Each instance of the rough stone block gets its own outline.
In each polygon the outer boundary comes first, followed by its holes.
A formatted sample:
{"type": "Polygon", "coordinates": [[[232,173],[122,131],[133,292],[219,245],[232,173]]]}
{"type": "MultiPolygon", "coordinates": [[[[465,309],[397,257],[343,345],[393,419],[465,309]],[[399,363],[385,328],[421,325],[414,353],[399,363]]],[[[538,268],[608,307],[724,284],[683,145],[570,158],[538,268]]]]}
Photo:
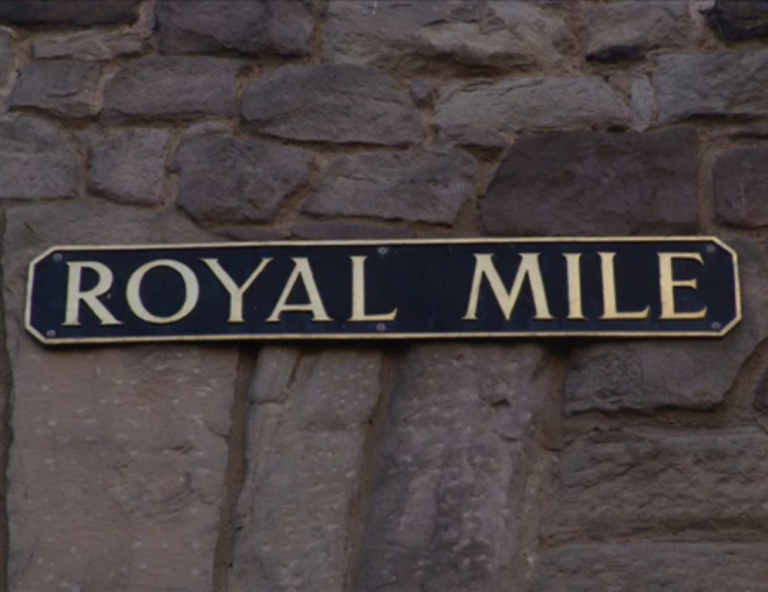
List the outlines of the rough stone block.
{"type": "Polygon", "coordinates": [[[13,46],[13,39],[10,33],[4,29],[0,29],[0,87],[4,86],[15,66],[15,58],[13,46]]]}
{"type": "Polygon", "coordinates": [[[697,135],[689,129],[648,133],[605,134],[585,132],[544,134],[519,138],[514,144],[497,171],[482,204],[483,224],[491,235],[601,235],[618,236],[645,233],[688,233],[698,228],[698,211],[696,191],[698,169],[697,135]]]}
{"type": "Polygon", "coordinates": [[[624,100],[600,78],[544,78],[540,79],[515,79],[496,82],[459,82],[448,85],[441,95],[433,122],[438,129],[453,125],[461,125],[489,131],[502,132],[537,129],[557,130],[628,127],[630,122],[630,111],[624,100]]]}
{"type": "Polygon", "coordinates": [[[171,345],[57,350],[45,349],[23,330],[24,295],[29,261],[54,244],[106,244],[203,242],[210,238],[176,212],[157,213],[103,203],[67,202],[10,207],[3,247],[3,263],[8,353],[13,369],[14,408],[8,507],[10,530],[9,587],[16,592],[58,592],[62,590],[106,590],[124,592],[140,590],[206,592],[210,590],[227,454],[227,443],[238,356],[234,349],[171,345]]]}
{"type": "Polygon", "coordinates": [[[766,493],[765,473],[768,468],[768,440],[761,429],[754,426],[705,432],[676,433],[641,431],[628,431],[591,436],[578,440],[562,452],[555,479],[554,495],[545,507],[543,533],[548,542],[630,540],[645,537],[663,537],[667,540],[703,542],[708,539],[760,540],[768,522],[768,507],[763,503],[766,493]]]}
{"type": "Polygon", "coordinates": [[[543,555],[536,560],[530,592],[592,592],[596,591],[627,592],[673,590],[677,592],[721,592],[725,590],[737,590],[741,592],[762,592],[768,579],[768,546],[764,544],[657,544],[578,545],[566,547],[543,555]]]}
{"type": "Polygon", "coordinates": [[[474,181],[478,166],[473,158],[464,152],[456,150],[445,154],[417,152],[374,153],[340,157],[331,166],[317,192],[309,197],[303,208],[308,213],[327,216],[360,216],[444,224],[453,224],[464,202],[475,194],[474,181]]]}
{"type": "Polygon", "coordinates": [[[423,592],[512,590],[523,587],[518,578],[527,567],[520,566],[523,509],[531,451],[527,446],[555,388],[552,374],[544,371],[547,355],[537,346],[508,346],[432,344],[411,348],[397,375],[374,484],[373,497],[356,590],[360,592],[423,592]]]}
{"type": "Polygon", "coordinates": [[[567,38],[563,20],[547,14],[539,7],[521,2],[496,1],[488,2],[447,2],[440,0],[380,0],[376,3],[330,0],[323,41],[323,58],[325,62],[365,64],[388,68],[429,69],[438,65],[480,67],[507,70],[513,68],[556,65],[562,59],[558,47],[567,38]]]}
{"type": "Polygon", "coordinates": [[[0,122],[0,199],[48,199],[74,197],[77,191],[78,165],[76,156],[68,146],[59,129],[50,123],[36,118],[24,116],[0,122]]]}
{"type": "Polygon", "coordinates": [[[714,5],[707,13],[707,24],[722,40],[736,42],[757,39],[765,39],[768,35],[768,5],[764,2],[757,0],[748,1],[742,0],[715,0],[714,5]]]}
{"type": "Polygon", "coordinates": [[[33,62],[22,69],[11,96],[11,107],[31,107],[48,111],[62,117],[74,117],[79,118],[94,115],[100,110],[100,98],[97,93],[102,71],[100,66],[74,61],[57,61],[55,62],[33,62]]]}
{"type": "Polygon", "coordinates": [[[162,203],[166,148],[170,139],[166,131],[145,129],[122,132],[110,137],[103,137],[96,142],[92,148],[89,183],[91,189],[117,202],[153,206],[162,203]]]}
{"type": "Polygon", "coordinates": [[[81,26],[126,23],[135,21],[138,16],[138,10],[142,0],[3,0],[0,4],[0,22],[8,22],[16,25],[55,24],[68,24],[81,26]]]}
{"type": "Polygon", "coordinates": [[[370,419],[380,394],[381,352],[373,351],[327,349],[302,355],[298,348],[262,348],[249,394],[252,405],[249,412],[247,442],[247,477],[237,505],[237,523],[240,527],[235,538],[229,590],[233,592],[249,592],[253,590],[301,590],[305,592],[325,592],[343,589],[352,551],[347,536],[365,462],[364,446],[370,419]]]}
{"type": "Polygon", "coordinates": [[[287,66],[254,80],[245,92],[242,111],[245,120],[260,132],[286,139],[346,144],[357,143],[393,146],[409,145],[419,141],[424,134],[423,125],[418,112],[395,81],[372,68],[349,65],[287,66]]]}
{"type": "Polygon", "coordinates": [[[174,168],[180,172],[180,186],[179,205],[198,220],[207,223],[226,223],[261,222],[271,220],[288,197],[307,184],[312,171],[314,156],[310,151],[262,141],[235,138],[219,135],[205,135],[192,138],[182,143],[175,158],[174,168]]]}
{"type": "Polygon", "coordinates": [[[716,214],[719,220],[727,224],[748,228],[756,228],[768,225],[768,204],[764,198],[768,189],[768,149],[761,147],[739,147],[727,151],[718,157],[713,169],[713,180],[715,207],[716,214]]]}
{"type": "Polygon", "coordinates": [[[142,36],[136,33],[116,33],[97,31],[84,31],[61,37],[45,37],[34,39],[32,43],[33,54],[36,59],[68,58],[86,61],[108,61],[120,57],[139,54],[143,51],[144,43],[142,36]]]}
{"type": "Polygon", "coordinates": [[[768,49],[749,52],[729,52],[710,54],[674,54],[660,56],[657,61],[657,84],[659,100],[659,119],[662,124],[697,117],[754,117],[768,114],[768,49]]]}
{"type": "Polygon", "coordinates": [[[236,78],[242,64],[236,60],[201,57],[146,57],[124,66],[107,85],[105,91],[104,116],[112,118],[157,119],[177,116],[181,117],[214,115],[231,116],[236,113],[235,104],[236,78]]]}
{"type": "Polygon", "coordinates": [[[576,349],[572,355],[565,383],[564,408],[567,415],[593,411],[609,412],[630,409],[644,410],[658,408],[710,409],[721,403],[743,365],[758,344],[768,336],[768,263],[763,245],[756,241],[728,240],[729,245],[738,251],[742,293],[743,321],[722,340],[694,340],[669,342],[633,341],[595,343],[576,349]]]}
{"type": "Polygon", "coordinates": [[[181,2],[174,0],[159,0],[156,9],[159,34],[160,48],[163,53],[209,53],[232,50],[248,54],[260,54],[271,53],[288,56],[300,56],[310,53],[315,22],[311,0],[288,1],[278,0],[227,0],[214,2],[196,0],[181,2]]]}
{"type": "Polygon", "coordinates": [[[584,22],[586,26],[586,56],[588,60],[615,62],[631,59],[641,59],[648,50],[661,47],[672,48],[682,46],[688,39],[692,26],[687,0],[640,1],[634,0],[624,1],[586,7],[584,14],[584,22]]]}

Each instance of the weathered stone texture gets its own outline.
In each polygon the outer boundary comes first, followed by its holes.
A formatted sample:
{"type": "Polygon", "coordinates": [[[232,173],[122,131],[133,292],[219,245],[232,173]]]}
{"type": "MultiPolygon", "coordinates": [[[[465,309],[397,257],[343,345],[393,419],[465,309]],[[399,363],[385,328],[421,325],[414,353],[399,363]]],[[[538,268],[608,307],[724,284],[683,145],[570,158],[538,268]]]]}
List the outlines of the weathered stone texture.
{"type": "Polygon", "coordinates": [[[376,2],[350,2],[346,0],[330,0],[323,41],[323,59],[331,63],[354,63],[399,68],[429,68],[445,62],[472,67],[489,67],[502,70],[513,68],[556,65],[562,60],[557,46],[565,41],[567,35],[562,19],[547,14],[539,7],[521,2],[494,1],[466,2],[447,2],[440,0],[380,0],[376,2]]]}
{"type": "Polygon", "coordinates": [[[660,47],[669,48],[678,47],[686,42],[692,29],[687,0],[644,1],[625,0],[608,4],[596,5],[587,7],[584,13],[584,22],[586,26],[586,55],[589,60],[613,62],[643,58],[648,50],[660,47]]]}
{"type": "Polygon", "coordinates": [[[0,29],[0,87],[4,86],[15,67],[15,58],[13,48],[13,39],[10,33],[4,29],[0,29]]]}
{"type": "Polygon", "coordinates": [[[654,118],[655,106],[655,92],[652,83],[648,77],[641,74],[634,77],[632,81],[631,92],[632,120],[632,129],[636,131],[644,131],[650,127],[654,118]]]}
{"type": "Polygon", "coordinates": [[[682,592],[720,592],[724,590],[737,590],[741,592],[762,592],[768,579],[768,547],[764,544],[749,545],[745,544],[627,544],[623,545],[581,545],[566,547],[539,557],[535,566],[531,592],[593,592],[597,590],[616,592],[630,592],[658,590],[672,590],[682,592]]]}
{"type": "Polygon", "coordinates": [[[520,544],[527,470],[533,456],[527,445],[544,410],[555,381],[551,373],[542,372],[548,357],[536,346],[508,347],[479,345],[468,348],[462,345],[427,345],[414,347],[408,354],[397,378],[382,447],[357,587],[357,592],[442,592],[447,590],[496,591],[515,589],[520,583],[520,544]]]}
{"type": "Polygon", "coordinates": [[[123,132],[97,140],[93,146],[90,166],[89,185],[91,189],[117,202],[144,205],[157,205],[161,203],[165,165],[165,156],[169,138],[168,132],[160,130],[144,129],[123,132]]]}
{"type": "Polygon", "coordinates": [[[306,222],[295,225],[292,229],[293,235],[297,238],[309,240],[340,240],[363,239],[399,239],[416,238],[416,232],[406,228],[392,228],[378,225],[358,223],[330,222],[306,222]]]}
{"type": "Polygon", "coordinates": [[[32,107],[44,110],[63,117],[85,117],[96,114],[100,108],[100,98],[97,93],[102,71],[97,65],[71,61],[57,61],[55,62],[33,62],[23,68],[20,73],[11,97],[11,107],[32,107]]]}
{"type": "Polygon", "coordinates": [[[716,214],[719,219],[727,224],[749,228],[756,228],[768,225],[768,204],[765,199],[768,189],[768,149],[761,147],[741,147],[726,151],[716,161],[713,170],[713,182],[716,214]]]}
{"type": "Polygon", "coordinates": [[[156,10],[161,51],[165,53],[210,53],[225,50],[233,50],[248,54],[273,53],[288,56],[306,55],[311,49],[315,22],[311,0],[251,0],[197,1],[159,0],[156,10]]]}
{"type": "Polygon", "coordinates": [[[475,194],[474,181],[477,165],[472,157],[461,151],[453,151],[446,154],[417,152],[376,153],[341,157],[332,164],[318,191],[307,200],[303,210],[312,214],[330,216],[356,216],[447,224],[454,223],[462,205],[475,194]]]}
{"type": "Polygon", "coordinates": [[[695,231],[698,226],[698,209],[696,192],[698,161],[696,133],[688,129],[648,133],[603,134],[585,132],[536,135],[517,140],[501,164],[482,204],[483,224],[491,235],[622,235],[646,233],[678,233],[695,231]]]}
{"type": "Polygon", "coordinates": [[[116,33],[97,31],[84,31],[61,37],[45,37],[33,40],[32,47],[35,59],[69,58],[86,61],[106,61],[125,56],[140,54],[144,47],[144,39],[137,33],[116,33]]]}
{"type": "Polygon", "coordinates": [[[676,54],[660,56],[657,61],[657,85],[659,96],[659,119],[662,124],[697,117],[754,117],[768,114],[768,49],[750,52],[728,52],[712,54],[676,54]]]}
{"type": "Polygon", "coordinates": [[[107,85],[105,91],[104,115],[113,118],[153,119],[177,116],[231,116],[235,114],[235,102],[236,78],[242,64],[236,60],[199,57],[146,57],[124,66],[107,85]]]}
{"type": "Polygon", "coordinates": [[[197,242],[208,238],[177,213],[157,213],[85,202],[11,207],[3,247],[3,263],[8,351],[13,370],[13,431],[8,508],[10,524],[10,588],[16,592],[59,592],[63,590],[170,591],[209,592],[227,453],[226,439],[238,357],[235,349],[169,345],[65,351],[45,349],[23,330],[24,295],[28,262],[52,244],[86,244],[197,242]]]}
{"type": "Polygon", "coordinates": [[[460,125],[498,132],[539,129],[557,130],[628,127],[630,122],[630,111],[623,98],[600,78],[573,78],[514,79],[497,82],[459,82],[448,85],[441,94],[433,122],[438,129],[452,125],[460,125]]]}
{"type": "Polygon", "coordinates": [[[78,165],[76,156],[68,146],[60,130],[54,125],[42,120],[24,116],[0,122],[0,199],[46,199],[74,197],[77,191],[78,165]]]}
{"type": "Polygon", "coordinates": [[[564,410],[567,415],[591,411],[615,411],[629,409],[681,408],[692,409],[710,409],[722,402],[747,358],[768,335],[768,261],[762,244],[756,241],[729,240],[729,245],[738,251],[742,291],[743,321],[723,340],[691,340],[670,342],[654,341],[627,341],[619,343],[598,343],[580,347],[573,353],[565,383],[564,410]]]}
{"type": "Polygon", "coordinates": [[[237,520],[240,526],[234,543],[234,560],[229,589],[233,592],[249,592],[253,590],[320,592],[343,590],[351,551],[347,543],[350,517],[364,467],[364,448],[369,422],[380,393],[381,354],[376,351],[328,349],[302,354],[297,348],[275,347],[262,349],[250,391],[247,449],[247,477],[238,503],[237,520]]]}
{"type": "Polygon", "coordinates": [[[179,204],[196,219],[208,223],[262,222],[271,220],[288,197],[307,184],[311,175],[314,157],[310,151],[257,140],[235,138],[219,135],[202,135],[183,142],[175,158],[174,166],[180,173],[180,185],[179,204]]]}
{"type": "Polygon", "coordinates": [[[0,22],[7,22],[18,25],[45,24],[69,24],[81,26],[132,22],[136,20],[141,0],[4,0],[0,5],[0,22]]]}
{"type": "Polygon", "coordinates": [[[350,65],[329,66],[286,66],[259,78],[250,84],[243,98],[243,116],[251,126],[262,133],[286,139],[346,144],[355,143],[406,146],[419,141],[424,133],[423,124],[417,111],[408,100],[403,90],[390,78],[372,68],[350,65]]]}
{"type": "Polygon", "coordinates": [[[545,510],[544,536],[550,543],[576,540],[603,541],[620,538],[624,540],[652,537],[699,542],[706,540],[760,540],[768,519],[768,509],[763,502],[766,494],[765,472],[768,468],[768,440],[759,428],[745,427],[738,429],[695,433],[623,432],[587,437],[576,442],[561,453],[556,478],[554,495],[545,510]]]}
{"type": "Polygon", "coordinates": [[[707,13],[707,22],[710,28],[722,39],[735,42],[756,39],[763,39],[768,37],[768,4],[759,0],[755,1],[733,0],[715,0],[714,5],[707,13]]]}

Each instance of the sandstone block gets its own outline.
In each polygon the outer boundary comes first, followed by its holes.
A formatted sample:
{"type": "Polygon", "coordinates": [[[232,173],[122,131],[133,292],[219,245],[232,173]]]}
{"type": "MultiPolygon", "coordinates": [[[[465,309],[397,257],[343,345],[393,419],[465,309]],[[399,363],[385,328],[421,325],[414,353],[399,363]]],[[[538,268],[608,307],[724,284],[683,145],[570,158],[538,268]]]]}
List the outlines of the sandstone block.
{"type": "Polygon", "coordinates": [[[98,140],[92,148],[89,184],[91,189],[117,202],[151,206],[162,203],[166,148],[170,139],[166,131],[145,129],[122,132],[110,137],[104,137],[98,140]]]}
{"type": "Polygon", "coordinates": [[[80,62],[58,61],[56,62],[33,62],[22,69],[11,97],[11,107],[32,107],[48,111],[63,117],[86,117],[98,113],[100,106],[100,98],[98,94],[98,86],[101,76],[101,67],[80,62]]]}
{"type": "Polygon", "coordinates": [[[687,2],[683,0],[671,0],[644,2],[633,0],[628,0],[607,4],[590,6],[585,9],[584,20],[586,27],[586,55],[588,60],[611,62],[642,58],[648,50],[661,47],[668,48],[678,47],[685,43],[692,28],[687,2]]]}
{"type": "Polygon", "coordinates": [[[78,165],[76,156],[68,146],[63,136],[57,127],[45,121],[31,117],[21,117],[0,122],[0,199],[48,199],[74,197],[77,191],[78,165]]]}
{"type": "Polygon", "coordinates": [[[408,145],[418,142],[424,134],[423,124],[417,111],[394,80],[371,68],[347,65],[286,66],[257,79],[248,87],[243,98],[243,117],[258,131],[281,138],[305,141],[331,142],[341,144],[360,143],[393,146],[408,145]]]}
{"type": "Polygon", "coordinates": [[[138,10],[141,0],[5,0],[0,3],[0,22],[7,22],[17,25],[48,24],[68,24],[81,26],[126,23],[136,21],[138,14],[138,10]]]}
{"type": "Polygon", "coordinates": [[[501,1],[452,3],[439,0],[412,0],[406,1],[384,0],[374,3],[330,0],[323,41],[323,58],[325,62],[365,64],[388,68],[429,69],[436,65],[481,67],[503,70],[513,68],[555,65],[562,59],[558,47],[567,37],[562,19],[548,15],[538,7],[526,3],[501,1]]]}
{"type": "Polygon", "coordinates": [[[136,33],[108,33],[100,31],[84,31],[61,37],[46,37],[34,39],[32,43],[33,54],[36,59],[68,58],[86,61],[108,61],[120,57],[139,54],[143,51],[144,45],[143,37],[136,33]]]}
{"type": "Polygon", "coordinates": [[[760,2],[737,0],[715,0],[714,5],[707,13],[707,24],[722,40],[735,42],[756,39],[763,39],[768,37],[768,6],[764,3],[760,2]]]}
{"type": "Polygon", "coordinates": [[[761,544],[657,544],[578,545],[566,547],[541,556],[535,565],[531,592],[565,591],[570,592],[591,592],[597,590],[609,590],[613,592],[635,592],[639,590],[673,590],[683,592],[718,592],[735,588],[742,592],[760,592],[764,587],[768,572],[768,546],[761,544]]]}
{"type": "Polygon", "coordinates": [[[766,165],[768,161],[768,149],[761,147],[742,147],[729,150],[718,157],[713,169],[713,181],[716,216],[727,224],[749,228],[756,228],[768,225],[768,206],[765,202],[765,196],[768,189],[768,172],[766,165]]]}
{"type": "Polygon", "coordinates": [[[478,165],[470,155],[458,150],[443,154],[415,152],[375,153],[340,157],[331,166],[318,191],[309,197],[303,208],[308,213],[327,216],[360,216],[444,224],[453,224],[462,205],[475,194],[474,181],[478,165]]]}
{"type": "Polygon", "coordinates": [[[185,2],[173,0],[160,0],[156,8],[160,45],[162,53],[211,53],[219,51],[232,50],[248,54],[272,53],[289,56],[306,55],[310,51],[315,22],[311,1],[303,0],[286,2],[281,0],[227,0],[215,2],[194,0],[185,2]]]}
{"type": "Polygon", "coordinates": [[[9,588],[17,592],[58,592],[62,590],[106,590],[124,592],[139,590],[209,592],[228,449],[226,445],[238,355],[233,349],[212,347],[155,345],[119,348],[53,350],[42,347],[23,330],[24,292],[29,261],[52,244],[93,244],[202,242],[210,238],[176,212],[154,213],[123,206],[86,202],[10,207],[3,247],[3,264],[8,352],[13,369],[14,410],[8,509],[10,528],[9,588]]]}
{"type": "Polygon", "coordinates": [[[697,117],[753,117],[768,114],[768,49],[748,52],[727,52],[712,54],[673,54],[660,56],[657,61],[657,84],[659,99],[659,119],[662,124],[697,117]]]}
{"type": "Polygon", "coordinates": [[[179,205],[197,220],[208,223],[262,222],[271,220],[288,197],[308,183],[312,170],[314,155],[307,150],[255,140],[235,138],[219,135],[204,135],[192,138],[182,143],[175,158],[174,166],[180,173],[180,186],[179,205]]]}
{"type": "Polygon", "coordinates": [[[745,427],[705,433],[662,433],[642,431],[611,433],[587,437],[577,441],[562,452],[556,475],[554,496],[545,509],[544,537],[552,543],[575,540],[604,541],[614,539],[630,540],[634,537],[657,536],[670,540],[703,542],[712,536],[746,541],[759,539],[768,520],[768,510],[762,502],[765,495],[765,482],[762,476],[768,468],[768,441],[760,428],[745,427]]]}
{"type": "Polygon", "coordinates": [[[178,116],[182,117],[211,115],[230,116],[235,114],[235,94],[236,78],[242,64],[236,60],[202,57],[148,57],[133,62],[122,68],[106,86],[104,115],[113,118],[154,119],[178,116]]]}
{"type": "Polygon", "coordinates": [[[450,84],[441,94],[433,122],[438,129],[453,125],[467,126],[489,131],[501,132],[537,129],[566,129],[628,127],[630,119],[630,112],[624,100],[602,80],[597,78],[545,78],[541,79],[516,79],[497,82],[462,82],[450,84]]]}
{"type": "Polygon", "coordinates": [[[647,133],[604,134],[587,132],[546,134],[523,137],[516,141],[500,166],[483,201],[482,212],[484,226],[491,235],[602,235],[617,236],[644,233],[677,233],[694,232],[698,226],[698,211],[696,191],[698,164],[697,135],[689,129],[647,133]]]}

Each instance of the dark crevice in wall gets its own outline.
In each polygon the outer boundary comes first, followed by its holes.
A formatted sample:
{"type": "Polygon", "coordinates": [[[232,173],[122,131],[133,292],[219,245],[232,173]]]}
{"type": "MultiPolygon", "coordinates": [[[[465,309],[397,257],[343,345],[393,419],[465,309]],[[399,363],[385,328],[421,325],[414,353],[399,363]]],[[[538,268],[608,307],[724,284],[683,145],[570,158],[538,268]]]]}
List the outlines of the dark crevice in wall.
{"type": "Polygon", "coordinates": [[[245,446],[246,440],[248,397],[249,387],[255,371],[258,354],[256,349],[242,348],[240,355],[232,407],[230,432],[227,439],[228,449],[228,460],[224,480],[218,539],[215,547],[212,591],[217,592],[226,592],[228,585],[228,576],[232,561],[232,548],[236,526],[234,518],[236,506],[245,480],[247,463],[245,446]]]}
{"type": "MultiPolygon", "coordinates": [[[[7,346],[7,340],[5,320],[5,306],[4,291],[0,289],[0,335],[0,398],[0,475],[2,479],[0,486],[0,592],[8,592],[9,580],[8,568],[9,562],[9,525],[7,501],[8,482],[7,477],[12,439],[11,418],[13,385],[10,358],[7,346]]],[[[0,226],[3,235],[6,227],[6,216],[3,209],[0,213],[0,226]]],[[[0,260],[0,277],[5,277],[4,270],[0,260]]]]}

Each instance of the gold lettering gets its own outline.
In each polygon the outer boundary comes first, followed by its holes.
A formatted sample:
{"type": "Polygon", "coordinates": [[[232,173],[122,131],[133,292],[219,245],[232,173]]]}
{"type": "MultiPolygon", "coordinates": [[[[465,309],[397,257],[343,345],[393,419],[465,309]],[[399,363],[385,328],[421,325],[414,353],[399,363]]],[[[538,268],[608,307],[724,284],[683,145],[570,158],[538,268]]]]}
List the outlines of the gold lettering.
{"type": "Polygon", "coordinates": [[[199,297],[199,284],[195,275],[188,266],[173,260],[165,259],[150,262],[142,266],[135,271],[128,281],[126,295],[129,306],[135,315],[144,321],[155,324],[169,324],[177,322],[189,315],[197,304],[199,297]],[[185,299],[179,310],[173,315],[166,317],[160,317],[149,312],[144,305],[140,293],[142,281],[148,272],[159,267],[165,267],[175,270],[182,278],[185,285],[185,299]]]}
{"type": "Polygon", "coordinates": [[[609,252],[599,252],[598,254],[601,259],[603,287],[603,293],[604,313],[601,320],[621,320],[644,319],[648,317],[650,312],[650,305],[641,311],[631,312],[619,312],[617,302],[614,260],[617,253],[609,252]]]}
{"type": "Polygon", "coordinates": [[[493,254],[475,254],[476,264],[468,307],[464,320],[477,320],[477,311],[483,276],[487,278],[496,299],[504,314],[506,320],[509,320],[520,293],[525,279],[529,281],[533,296],[536,313],[534,318],[538,320],[549,320],[553,318],[550,313],[539,263],[539,253],[521,254],[521,261],[511,289],[508,294],[493,262],[493,254]]]}
{"type": "Polygon", "coordinates": [[[667,320],[701,319],[706,317],[708,307],[696,312],[676,312],[674,292],[675,288],[684,288],[697,289],[697,279],[681,280],[675,280],[673,276],[673,266],[674,260],[692,260],[704,265],[701,254],[693,252],[685,252],[681,253],[659,253],[660,275],[660,284],[662,311],[660,319],[667,320]]]}
{"type": "Polygon", "coordinates": [[[352,315],[349,321],[361,322],[392,321],[396,319],[398,308],[389,313],[377,314],[367,314],[365,310],[365,267],[366,256],[351,256],[353,266],[352,269],[352,315]]]}
{"type": "Polygon", "coordinates": [[[564,253],[567,264],[567,275],[568,293],[569,309],[568,320],[582,320],[586,318],[583,313],[582,294],[582,287],[580,261],[582,254],[578,253],[564,253]]]}
{"type": "Polygon", "coordinates": [[[114,277],[112,272],[106,265],[96,262],[68,262],[68,277],[66,306],[64,326],[80,326],[79,312],[81,302],[87,305],[98,318],[102,326],[114,326],[123,324],[112,315],[98,298],[108,292],[112,285],[114,277]],[[86,291],[82,291],[82,269],[89,269],[98,273],[98,281],[95,287],[86,291]]]}
{"type": "Polygon", "coordinates": [[[294,268],[278,301],[272,313],[268,318],[266,322],[280,322],[280,315],[284,312],[312,312],[314,322],[331,322],[332,320],[327,314],[320,296],[309,262],[307,258],[293,258],[294,268]],[[288,299],[299,278],[301,278],[310,302],[306,304],[287,304],[288,299]]]}
{"type": "Polygon", "coordinates": [[[242,286],[238,286],[231,277],[222,267],[217,259],[211,259],[203,258],[202,260],[211,270],[229,294],[230,298],[230,314],[228,323],[244,323],[242,307],[242,302],[244,294],[251,286],[272,260],[271,258],[264,258],[256,269],[242,286]]]}

